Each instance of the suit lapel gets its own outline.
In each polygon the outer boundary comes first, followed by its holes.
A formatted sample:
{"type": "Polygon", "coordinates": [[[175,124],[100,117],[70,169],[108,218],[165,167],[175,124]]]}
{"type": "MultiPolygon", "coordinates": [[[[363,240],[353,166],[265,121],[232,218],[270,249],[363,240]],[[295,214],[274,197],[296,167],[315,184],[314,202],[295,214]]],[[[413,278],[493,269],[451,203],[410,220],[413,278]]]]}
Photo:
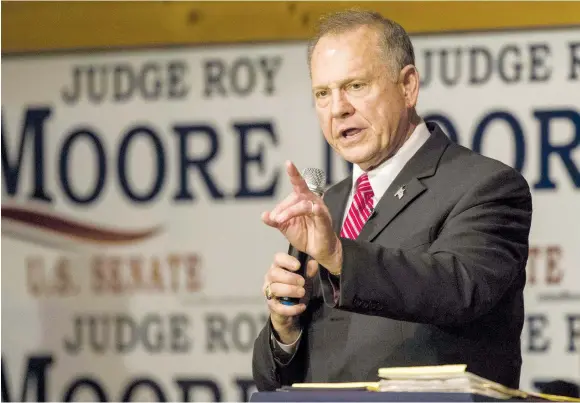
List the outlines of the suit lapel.
{"type": "Polygon", "coordinates": [[[340,234],[341,228],[342,226],[343,214],[346,208],[348,208],[347,203],[352,186],[352,175],[335,185],[336,196],[324,200],[332,217],[333,227],[336,234],[340,234]]]}
{"type": "Polygon", "coordinates": [[[398,190],[392,190],[393,186],[389,187],[375,208],[375,216],[367,222],[361,231],[358,239],[372,241],[384,227],[388,225],[404,208],[414,200],[427,189],[420,180],[414,177],[410,181],[401,183],[400,187],[396,188],[398,190]],[[396,194],[401,194],[402,191],[402,197],[397,197],[396,194]]]}
{"type": "MultiPolygon", "coordinates": [[[[427,141],[408,162],[384,194],[375,208],[375,216],[369,220],[363,228],[358,238],[362,240],[371,241],[399,214],[412,202],[427,189],[420,179],[434,175],[441,157],[450,141],[437,125],[430,122],[426,124],[432,134],[427,141]]],[[[344,211],[343,207],[340,211],[344,211]]]]}

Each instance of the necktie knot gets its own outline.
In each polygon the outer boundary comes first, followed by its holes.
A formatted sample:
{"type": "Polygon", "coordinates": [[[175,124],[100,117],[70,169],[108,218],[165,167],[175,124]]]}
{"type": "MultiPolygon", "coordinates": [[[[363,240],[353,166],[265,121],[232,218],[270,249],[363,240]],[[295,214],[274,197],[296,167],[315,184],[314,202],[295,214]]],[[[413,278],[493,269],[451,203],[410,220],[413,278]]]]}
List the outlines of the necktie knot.
{"type": "Polygon", "coordinates": [[[342,228],[341,235],[343,237],[352,239],[356,239],[360,233],[364,225],[370,216],[374,207],[373,197],[375,197],[367,175],[366,173],[359,177],[356,183],[356,187],[351,206],[342,228]]]}
{"type": "Polygon", "coordinates": [[[368,178],[368,174],[365,173],[359,177],[357,181],[356,191],[361,197],[365,204],[374,196],[374,193],[368,178]]]}

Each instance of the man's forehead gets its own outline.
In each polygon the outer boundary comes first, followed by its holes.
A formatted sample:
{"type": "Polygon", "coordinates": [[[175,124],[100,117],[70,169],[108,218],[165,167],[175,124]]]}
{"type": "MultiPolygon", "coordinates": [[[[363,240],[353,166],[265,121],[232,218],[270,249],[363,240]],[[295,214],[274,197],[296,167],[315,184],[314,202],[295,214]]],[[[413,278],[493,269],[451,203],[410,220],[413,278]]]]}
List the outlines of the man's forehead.
{"type": "Polygon", "coordinates": [[[337,33],[330,33],[323,36],[319,39],[314,49],[313,54],[327,52],[333,49],[341,49],[354,47],[375,47],[378,43],[378,34],[374,28],[362,26],[355,29],[337,33]]]}
{"type": "Polygon", "coordinates": [[[312,53],[311,64],[313,68],[318,64],[342,62],[341,63],[356,61],[363,59],[369,59],[380,56],[378,37],[375,32],[364,32],[351,31],[343,33],[324,36],[319,40],[312,53]]]}
{"type": "Polygon", "coordinates": [[[320,47],[315,48],[312,56],[311,65],[311,73],[312,85],[315,87],[322,86],[326,86],[333,82],[340,83],[341,81],[351,79],[361,75],[367,73],[369,69],[374,69],[382,58],[376,44],[371,41],[361,43],[353,38],[349,38],[350,40],[334,37],[319,43],[320,47]]]}

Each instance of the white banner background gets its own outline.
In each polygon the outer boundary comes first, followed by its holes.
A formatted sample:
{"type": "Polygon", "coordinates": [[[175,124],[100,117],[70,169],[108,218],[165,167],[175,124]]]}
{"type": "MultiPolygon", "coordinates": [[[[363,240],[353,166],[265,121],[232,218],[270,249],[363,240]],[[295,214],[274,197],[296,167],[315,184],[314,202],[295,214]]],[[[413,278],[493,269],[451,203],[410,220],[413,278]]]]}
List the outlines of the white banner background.
{"type": "MultiPolygon", "coordinates": [[[[262,224],[259,216],[290,191],[283,169],[284,159],[292,159],[300,168],[311,166],[328,170],[333,183],[345,176],[348,168],[333,155],[331,162],[312,107],[305,43],[269,44],[11,57],[2,62],[2,340],[3,397],[13,400],[45,398],[49,400],[151,400],[243,400],[244,382],[251,381],[251,344],[268,315],[259,289],[274,252],[287,250],[284,238],[262,224]],[[105,242],[101,231],[99,243],[72,237],[88,231],[64,229],[63,220],[118,231],[139,231],[162,226],[158,233],[131,243],[105,242]],[[89,99],[85,80],[79,98],[71,101],[76,71],[86,79],[91,68],[100,89],[104,67],[106,96],[89,99]],[[30,356],[52,358],[52,363],[28,376],[45,374],[43,392],[24,382],[30,356]],[[119,174],[119,158],[126,166],[127,185],[136,193],[146,194],[159,176],[161,189],[150,200],[138,202],[128,197],[119,174]],[[206,167],[206,179],[196,166],[185,166],[187,185],[182,189],[182,157],[199,159],[215,152],[206,167]],[[42,228],[29,224],[17,212],[24,208],[28,219],[39,213],[59,218],[42,228]],[[94,190],[99,176],[105,181],[94,201],[80,204],[66,196],[65,185],[81,200],[94,190]],[[27,111],[38,110],[31,118],[19,166],[19,155],[27,111]],[[130,130],[141,128],[124,153],[119,151],[130,130]],[[189,133],[185,151],[180,149],[178,131],[189,133]],[[42,129],[44,153],[33,154],[42,129]],[[105,166],[98,164],[96,143],[102,145],[105,166]],[[157,163],[160,149],[164,156],[164,174],[160,176],[157,163]],[[218,198],[208,190],[208,177],[222,196],[218,198]],[[135,88],[129,91],[127,70],[133,71],[135,88]],[[206,129],[191,129],[198,124],[215,131],[214,145],[206,129]],[[77,130],[93,132],[93,140],[86,133],[70,137],[77,130]],[[198,384],[188,396],[184,394],[195,380],[198,384]],[[272,194],[256,194],[272,185],[272,194]],[[237,195],[243,187],[254,196],[237,195]],[[144,259],[138,269],[130,260],[144,259]],[[125,99],[115,100],[115,90],[125,99]]],[[[453,124],[460,143],[471,148],[480,122],[497,111],[504,113],[484,128],[480,151],[514,166],[516,154],[523,155],[522,172],[533,189],[534,212],[526,300],[527,320],[522,339],[524,359],[521,387],[533,391],[535,381],[559,379],[580,383],[580,219],[579,198],[580,176],[580,29],[546,31],[414,37],[418,68],[424,80],[418,108],[423,115],[442,114],[453,124]],[[542,145],[541,119],[533,114],[540,111],[550,115],[548,143],[542,145]],[[523,143],[517,148],[507,119],[521,128],[523,143]],[[547,168],[542,170],[542,157],[551,147],[568,147],[549,154],[547,168]],[[446,84],[441,73],[445,56],[449,67],[446,84]],[[563,118],[554,118],[556,111],[565,111],[563,118]],[[482,83],[470,83],[473,73],[482,83]],[[544,186],[551,180],[556,188],[544,186]]]]}

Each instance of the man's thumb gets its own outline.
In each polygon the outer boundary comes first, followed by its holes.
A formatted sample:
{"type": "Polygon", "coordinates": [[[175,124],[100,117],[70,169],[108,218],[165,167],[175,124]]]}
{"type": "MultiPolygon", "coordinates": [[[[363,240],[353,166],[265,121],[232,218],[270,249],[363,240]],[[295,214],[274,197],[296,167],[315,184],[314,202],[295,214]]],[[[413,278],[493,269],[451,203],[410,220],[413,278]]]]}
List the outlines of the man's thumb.
{"type": "Polygon", "coordinates": [[[308,261],[307,266],[306,274],[308,278],[312,278],[317,274],[318,270],[318,262],[315,260],[312,259],[308,261]]]}

